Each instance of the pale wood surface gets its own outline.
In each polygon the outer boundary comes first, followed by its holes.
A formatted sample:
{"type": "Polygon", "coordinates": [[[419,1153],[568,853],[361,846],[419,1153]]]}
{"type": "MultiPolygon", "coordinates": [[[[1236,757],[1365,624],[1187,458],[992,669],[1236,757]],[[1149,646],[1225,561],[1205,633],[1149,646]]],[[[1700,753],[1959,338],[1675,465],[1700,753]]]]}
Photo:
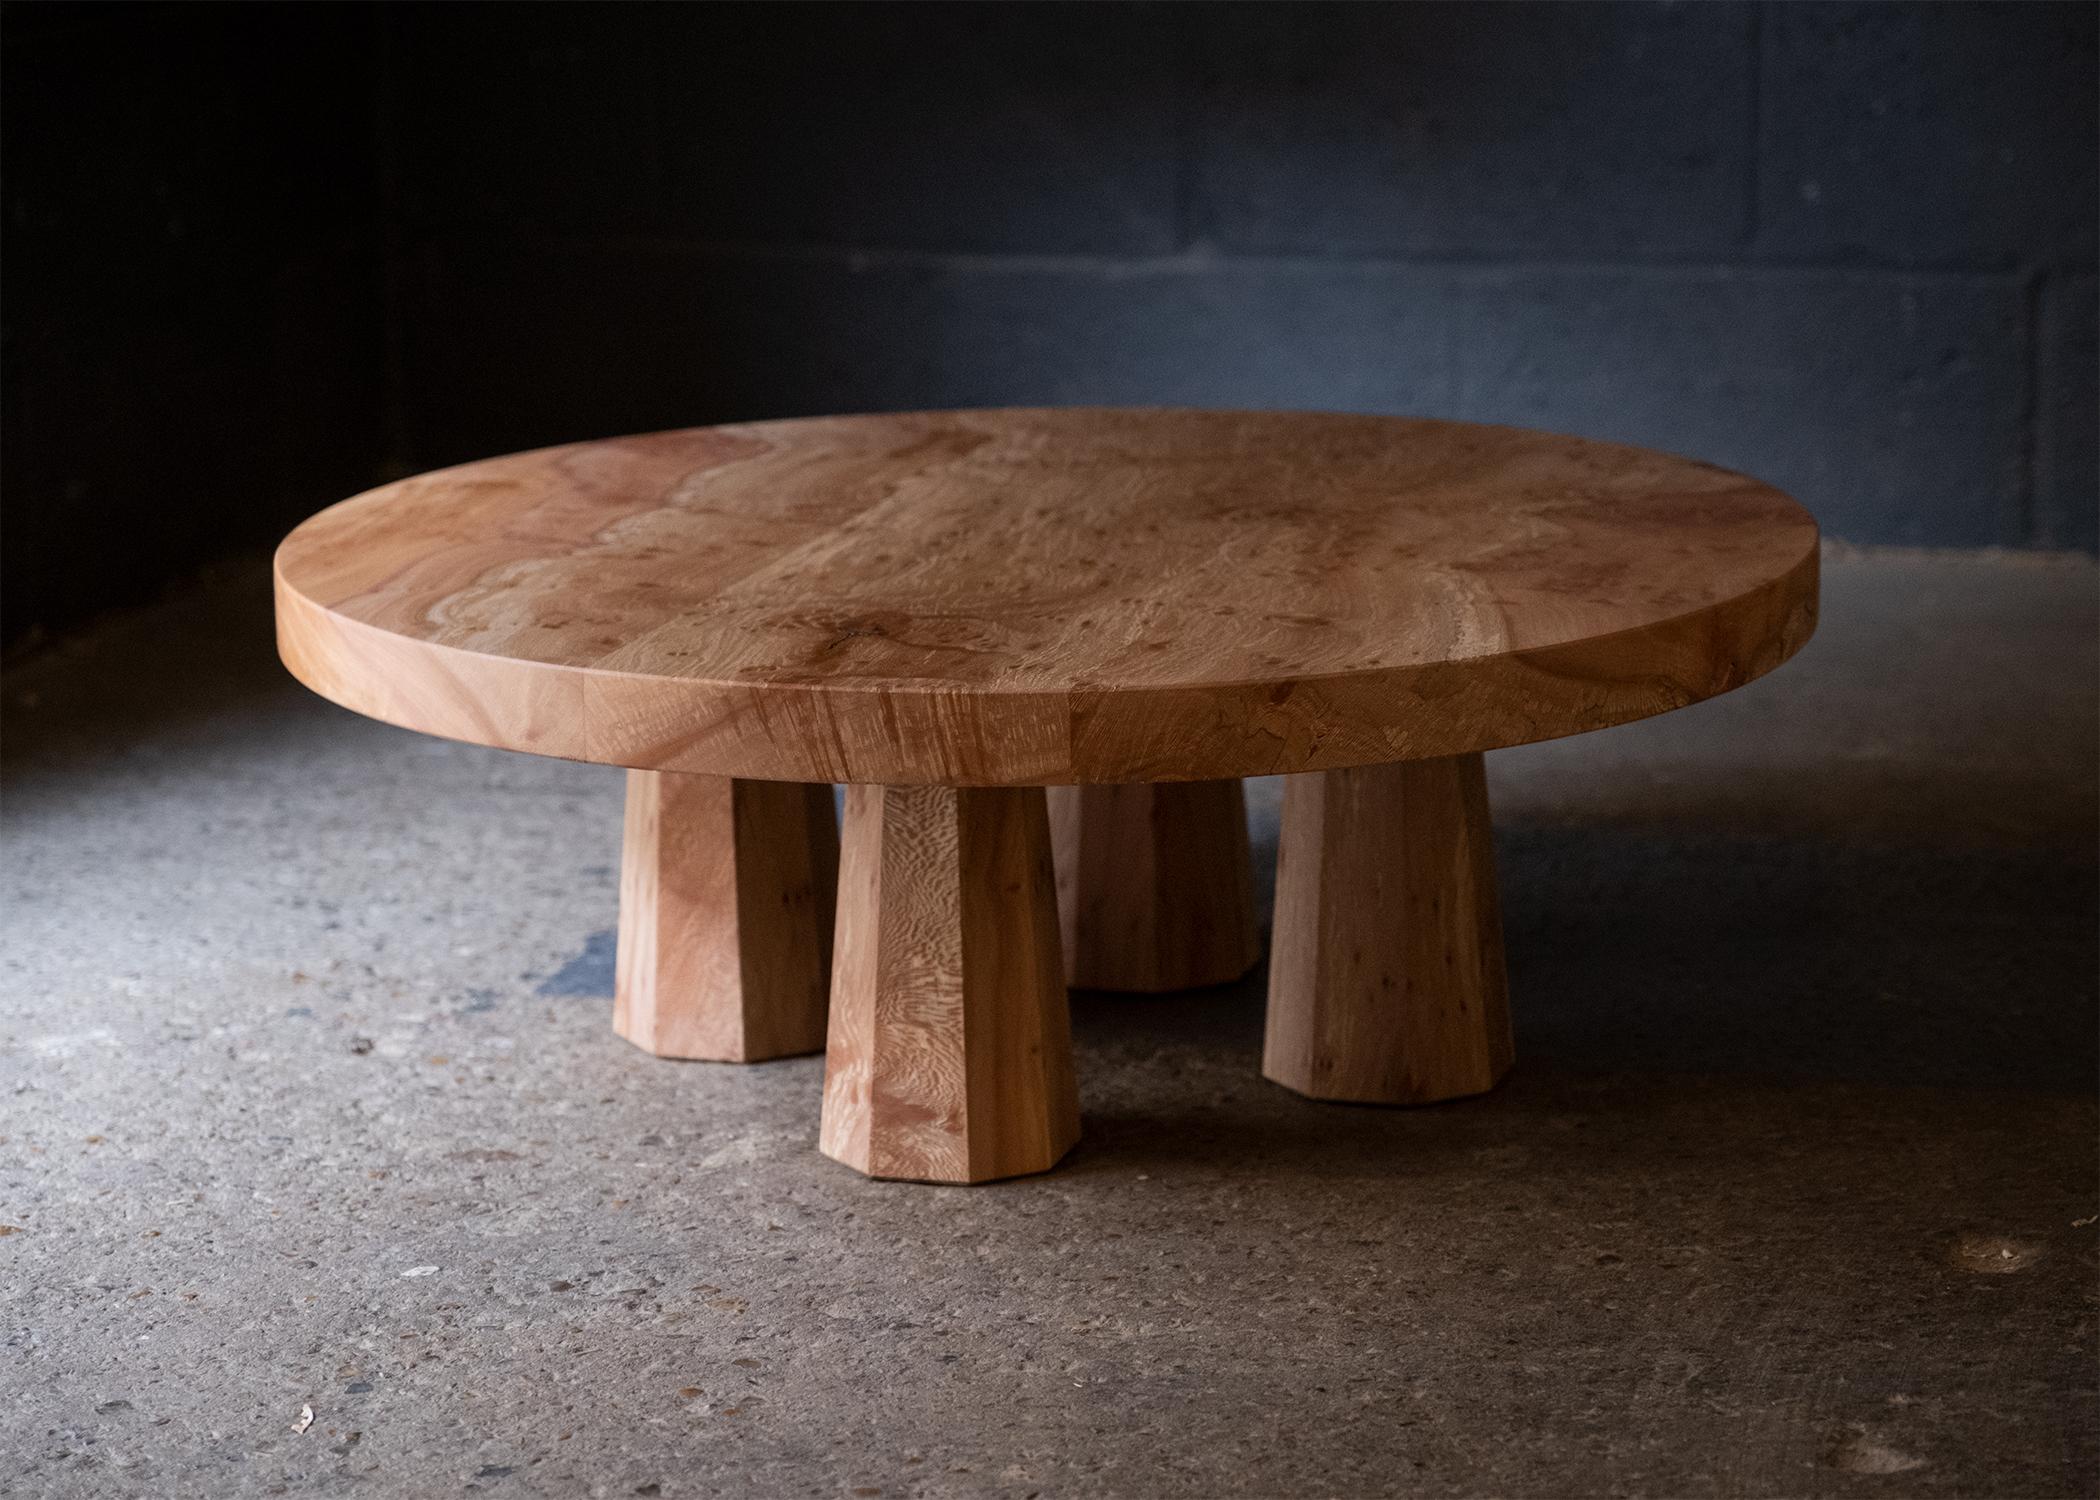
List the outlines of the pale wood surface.
{"type": "Polygon", "coordinates": [[[1762,483],[1688,459],[1510,429],[1367,416],[1072,409],[930,413],[771,422],[616,439],[489,460],[398,482],[323,511],[286,538],[276,564],[280,653],[302,682],[349,708],[415,729],[508,748],[636,767],[782,780],[1000,785],[1212,779],[1449,755],[1579,732],[1663,711],[1735,687],[1784,661],[1814,628],[1817,529],[1802,508],[1762,483]]]}
{"type": "Polygon", "coordinates": [[[1228,983],[1246,973],[1261,958],[1242,783],[1222,781],[1052,788],[1048,791],[1067,977],[1073,985],[1089,989],[1157,992],[1228,983]]]}
{"type": "Polygon", "coordinates": [[[630,770],[623,843],[614,1022],[617,1033],[659,1056],[745,1062],[823,1050],[825,1040],[839,842],[830,787],[630,770]]]}
{"type": "Polygon", "coordinates": [[[848,787],[839,896],[837,944],[820,1143],[824,1153],[876,1177],[943,1182],[976,1182],[1047,1170],[1078,1140],[1079,1128],[1066,996],[1054,906],[1054,876],[1043,792],[1032,789],[889,788],[857,785],[848,787]]]}
{"type": "Polygon", "coordinates": [[[1263,1072],[1272,1080],[1314,1098],[1419,1105],[1487,1091],[1509,1070],[1513,1051],[1484,764],[1479,754],[1293,777],[1286,787],[1273,929],[1263,1072]]]}

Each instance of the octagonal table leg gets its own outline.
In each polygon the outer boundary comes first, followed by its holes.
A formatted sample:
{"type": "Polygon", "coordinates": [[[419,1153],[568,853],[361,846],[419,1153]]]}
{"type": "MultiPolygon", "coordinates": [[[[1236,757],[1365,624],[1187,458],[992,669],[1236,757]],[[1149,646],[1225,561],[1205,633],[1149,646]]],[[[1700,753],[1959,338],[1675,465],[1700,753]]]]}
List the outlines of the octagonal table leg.
{"type": "Polygon", "coordinates": [[[1067,978],[1076,987],[1101,990],[1159,992],[1229,983],[1245,974],[1260,958],[1243,786],[1236,780],[1049,788],[1048,796],[1057,866],[1058,896],[1067,978]]]}
{"type": "Polygon", "coordinates": [[[615,1028],[623,1037],[662,1057],[744,1062],[817,1051],[824,1048],[839,842],[830,787],[635,770],[628,773],[616,970],[615,1028]]]}
{"type": "Polygon", "coordinates": [[[1474,755],[1295,776],[1285,790],[1263,1069],[1265,1076],[1311,1098],[1421,1105],[1487,1091],[1506,1074],[1513,1052],[1483,758],[1474,755]]]}
{"type": "Polygon", "coordinates": [[[1042,790],[854,786],[847,793],[821,1142],[824,1153],[871,1176],[939,1182],[978,1182],[1046,1170],[1077,1141],[1079,1128],[1046,805],[1042,790]]]}

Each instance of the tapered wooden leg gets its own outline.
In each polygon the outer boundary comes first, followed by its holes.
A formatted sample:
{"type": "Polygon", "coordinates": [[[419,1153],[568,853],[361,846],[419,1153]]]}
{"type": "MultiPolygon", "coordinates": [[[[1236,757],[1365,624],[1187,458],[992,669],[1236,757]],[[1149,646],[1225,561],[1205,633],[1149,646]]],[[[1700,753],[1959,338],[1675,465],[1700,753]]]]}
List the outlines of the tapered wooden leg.
{"type": "Polygon", "coordinates": [[[1487,1091],[1507,1073],[1513,1054],[1484,765],[1476,755],[1295,776],[1286,785],[1272,944],[1264,1076],[1315,1099],[1419,1105],[1487,1091]]]}
{"type": "Polygon", "coordinates": [[[820,1050],[824,1047],[839,840],[830,787],[636,770],[628,774],[616,972],[615,1027],[620,1035],[658,1056],[748,1062],[820,1050]]]}
{"type": "Polygon", "coordinates": [[[1048,795],[1057,865],[1058,897],[1067,978],[1072,985],[1089,989],[1158,992],[1228,983],[1246,973],[1260,958],[1243,790],[1239,780],[1050,788],[1048,795]]]}
{"type": "Polygon", "coordinates": [[[1047,1170],[1077,1141],[1079,1128],[1045,798],[1041,790],[854,786],[847,793],[821,1146],[826,1154],[875,1177],[941,1182],[977,1182],[1047,1170]]]}

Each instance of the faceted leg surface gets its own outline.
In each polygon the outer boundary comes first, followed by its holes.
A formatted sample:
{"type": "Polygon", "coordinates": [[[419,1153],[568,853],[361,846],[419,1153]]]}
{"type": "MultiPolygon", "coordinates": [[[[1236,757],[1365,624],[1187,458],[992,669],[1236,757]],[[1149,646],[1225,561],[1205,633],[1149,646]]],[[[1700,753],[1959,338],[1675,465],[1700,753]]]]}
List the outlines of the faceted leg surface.
{"type": "Polygon", "coordinates": [[[1042,790],[854,786],[847,793],[821,1142],[824,1153],[871,1176],[939,1182],[977,1182],[1047,1170],[1077,1141],[1079,1128],[1046,805],[1042,790]]]}
{"type": "Polygon", "coordinates": [[[1285,787],[1263,1071],[1268,1078],[1311,1097],[1340,1101],[1423,1104],[1487,1091],[1507,1073],[1513,1052],[1483,759],[1475,755],[1296,776],[1285,787]]]}
{"type": "Polygon", "coordinates": [[[1260,958],[1243,790],[1239,780],[1051,788],[1048,795],[1057,863],[1058,898],[1066,972],[1071,985],[1089,989],[1158,992],[1228,983],[1246,973],[1260,958]]]}
{"type": "Polygon", "coordinates": [[[817,1051],[824,1048],[839,842],[830,787],[632,770],[628,776],[617,956],[615,1028],[626,1039],[662,1057],[744,1062],[817,1051]]]}

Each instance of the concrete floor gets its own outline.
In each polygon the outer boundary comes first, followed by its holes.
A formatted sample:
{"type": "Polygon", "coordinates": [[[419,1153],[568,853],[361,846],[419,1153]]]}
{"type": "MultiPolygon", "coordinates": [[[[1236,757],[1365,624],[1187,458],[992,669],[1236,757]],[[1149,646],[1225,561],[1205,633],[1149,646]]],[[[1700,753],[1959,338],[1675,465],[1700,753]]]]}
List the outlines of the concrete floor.
{"type": "MultiPolygon", "coordinates": [[[[1731,698],[1636,727],[1491,757],[1519,1032],[1519,1069],[1493,1097],[1416,1112],[1317,1105],[1258,1079],[1261,983],[1171,998],[1075,998],[1086,1140],[1055,1174],[978,1190],[869,1183],[816,1154],[819,1059],[743,1068],[655,1061],[608,1028],[621,775],[428,740],[361,720],[303,694],[272,661],[265,577],[247,568],[35,659],[7,680],[0,1042],[0,1279],[8,1358],[0,1395],[0,1492],[30,1496],[450,1495],[2091,1495],[2096,1489],[2095,571],[2082,563],[1833,557],[1823,634],[1793,666],[1731,698]]],[[[1256,785],[1257,835],[1273,851],[1276,786],[1256,785]]]]}

